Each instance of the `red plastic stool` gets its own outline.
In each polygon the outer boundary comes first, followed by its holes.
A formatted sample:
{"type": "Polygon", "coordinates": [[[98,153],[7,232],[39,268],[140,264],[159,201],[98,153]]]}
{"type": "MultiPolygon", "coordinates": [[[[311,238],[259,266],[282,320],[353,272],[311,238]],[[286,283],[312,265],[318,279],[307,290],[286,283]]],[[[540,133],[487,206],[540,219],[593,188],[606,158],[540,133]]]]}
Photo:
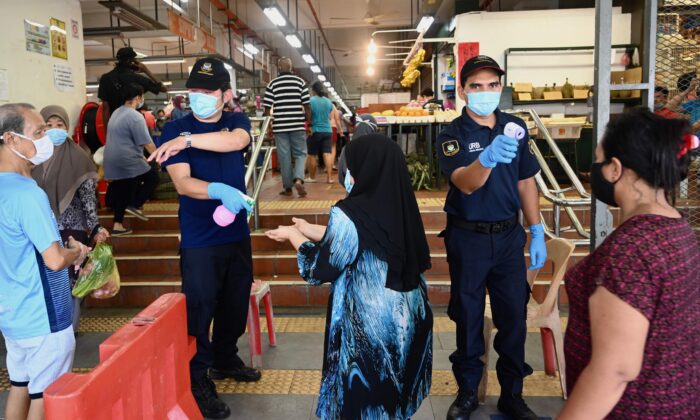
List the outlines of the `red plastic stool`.
{"type": "Polygon", "coordinates": [[[268,329],[268,333],[269,343],[271,347],[276,346],[276,337],[274,327],[274,323],[271,294],[269,284],[256,279],[251,289],[248,318],[247,322],[248,326],[249,346],[252,367],[257,368],[262,367],[262,351],[259,304],[262,299],[265,307],[266,318],[268,329]]]}

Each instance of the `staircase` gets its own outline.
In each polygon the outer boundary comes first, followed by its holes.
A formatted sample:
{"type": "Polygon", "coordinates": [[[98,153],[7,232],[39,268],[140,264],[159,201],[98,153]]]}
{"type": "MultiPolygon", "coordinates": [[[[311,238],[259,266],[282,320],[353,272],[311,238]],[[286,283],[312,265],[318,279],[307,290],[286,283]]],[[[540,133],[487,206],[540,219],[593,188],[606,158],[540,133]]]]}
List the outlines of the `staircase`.
{"type": "MultiPolygon", "coordinates": [[[[170,207],[162,211],[145,209],[150,218],[147,223],[127,215],[126,225],[134,229],[134,234],[122,237],[113,237],[109,240],[113,246],[121,277],[122,287],[117,297],[107,300],[88,299],[88,305],[92,307],[145,307],[162,294],[180,290],[179,247],[179,234],[176,204],[171,200],[157,203],[150,205],[170,207]]],[[[310,287],[299,277],[295,252],[288,243],[279,243],[266,238],[264,230],[291,223],[292,216],[263,210],[260,217],[261,229],[252,232],[253,266],[255,278],[270,282],[275,304],[283,306],[325,306],[328,298],[328,285],[310,287]]],[[[444,242],[438,235],[445,225],[445,213],[438,208],[420,209],[432,257],[432,267],[426,274],[431,302],[437,305],[445,305],[449,302],[450,282],[444,242]]],[[[328,224],[328,210],[300,210],[294,214],[314,224],[328,224]]],[[[545,266],[533,291],[536,297],[545,295],[547,288],[547,277],[552,271],[551,266],[545,266]]],[[[570,263],[574,264],[589,253],[587,247],[578,247],[570,263]]],[[[111,227],[111,214],[105,213],[100,215],[101,224],[111,227]]],[[[590,217],[587,210],[578,210],[577,214],[581,220],[588,221],[590,217]]],[[[551,208],[545,208],[543,212],[545,219],[552,220],[551,208]]],[[[561,288],[561,303],[567,303],[565,288],[561,288]]],[[[444,192],[429,193],[434,197],[444,198],[444,192]]],[[[562,226],[569,222],[563,213],[562,226]]],[[[614,211],[616,222],[618,214],[614,211]]]]}

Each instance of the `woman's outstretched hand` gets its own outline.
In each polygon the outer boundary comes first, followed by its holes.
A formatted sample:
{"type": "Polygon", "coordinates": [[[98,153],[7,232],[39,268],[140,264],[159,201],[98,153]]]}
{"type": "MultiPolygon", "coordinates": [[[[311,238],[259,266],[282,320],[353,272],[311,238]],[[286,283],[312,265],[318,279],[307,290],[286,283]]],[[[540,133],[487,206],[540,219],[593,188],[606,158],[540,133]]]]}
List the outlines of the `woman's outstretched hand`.
{"type": "Polygon", "coordinates": [[[284,242],[290,240],[290,236],[292,235],[294,231],[299,232],[295,226],[280,226],[276,229],[265,232],[265,235],[269,238],[279,242],[284,242]]]}

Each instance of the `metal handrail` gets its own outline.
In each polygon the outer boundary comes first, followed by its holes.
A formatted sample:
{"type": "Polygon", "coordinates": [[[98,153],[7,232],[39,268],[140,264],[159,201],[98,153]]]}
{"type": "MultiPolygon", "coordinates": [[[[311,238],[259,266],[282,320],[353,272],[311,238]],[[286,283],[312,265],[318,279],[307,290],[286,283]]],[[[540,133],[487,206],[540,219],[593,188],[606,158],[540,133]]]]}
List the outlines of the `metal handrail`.
{"type": "Polygon", "coordinates": [[[269,126],[272,120],[271,115],[266,117],[254,117],[249,119],[252,121],[262,121],[260,128],[260,134],[257,136],[252,136],[251,141],[253,144],[253,149],[245,175],[245,185],[247,187],[253,177],[254,172],[259,154],[263,144],[269,126]]]}
{"type": "Polygon", "coordinates": [[[574,208],[585,207],[591,208],[591,196],[585,189],[573,170],[535,111],[531,109],[507,111],[511,113],[525,113],[529,114],[536,126],[543,134],[550,149],[567,176],[571,181],[572,187],[562,189],[534,140],[529,141],[530,148],[541,168],[541,172],[535,175],[535,180],[538,188],[546,199],[553,204],[553,213],[554,219],[553,234],[549,232],[549,227],[545,225],[547,235],[559,237],[563,231],[569,231],[571,227],[561,228],[561,211],[562,207],[568,216],[576,232],[585,239],[572,241],[578,245],[584,245],[589,243],[590,234],[585,228],[575,213],[574,208]],[[575,198],[567,197],[564,193],[575,190],[580,196],[575,198]],[[551,189],[547,184],[552,185],[551,189]]]}

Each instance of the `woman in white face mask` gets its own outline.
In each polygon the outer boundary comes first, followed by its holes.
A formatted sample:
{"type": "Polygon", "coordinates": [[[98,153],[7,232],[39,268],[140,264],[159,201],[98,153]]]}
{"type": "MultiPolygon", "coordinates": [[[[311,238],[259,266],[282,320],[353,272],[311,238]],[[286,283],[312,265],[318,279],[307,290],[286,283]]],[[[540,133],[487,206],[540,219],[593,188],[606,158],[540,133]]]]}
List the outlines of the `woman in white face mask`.
{"type": "MultiPolygon", "coordinates": [[[[32,176],[37,183],[46,193],[57,221],[61,237],[64,242],[71,236],[85,245],[91,246],[95,243],[105,241],[109,236],[108,230],[100,226],[98,218],[96,194],[98,175],[95,165],[89,155],[69,137],[70,120],[65,109],[57,104],[43,108],[40,112],[46,124],[46,134],[52,142],[53,155],[49,160],[32,168],[32,176]]],[[[76,332],[79,326],[80,299],[74,298],[73,327],[76,332]]],[[[68,270],[72,280],[77,279],[77,271],[68,270]]]]}
{"type": "Polygon", "coordinates": [[[112,231],[113,236],[129,234],[133,232],[122,225],[126,213],[144,221],[149,220],[140,209],[148,199],[158,185],[159,179],[157,171],[149,166],[144,157],[144,150],[150,154],[156,150],[143,115],[136,110],[144,104],[144,92],[142,86],[135,84],[129,84],[122,89],[122,94],[125,99],[124,105],[118,108],[111,116],[108,128],[104,156],[104,175],[106,179],[111,181],[108,188],[106,199],[107,205],[114,210],[114,223],[112,231]]]}

